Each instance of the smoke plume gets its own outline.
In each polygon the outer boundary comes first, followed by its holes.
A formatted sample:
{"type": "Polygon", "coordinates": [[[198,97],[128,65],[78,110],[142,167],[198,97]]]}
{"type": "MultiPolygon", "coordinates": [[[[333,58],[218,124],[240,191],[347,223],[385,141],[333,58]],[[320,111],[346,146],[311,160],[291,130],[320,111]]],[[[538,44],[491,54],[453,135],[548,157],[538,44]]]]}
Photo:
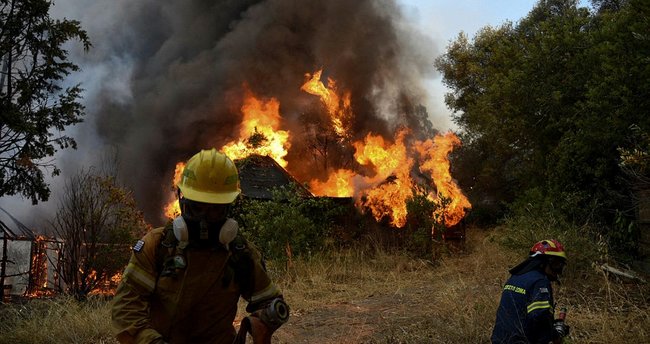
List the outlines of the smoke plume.
{"type": "Polygon", "coordinates": [[[431,134],[422,116],[426,119],[426,111],[421,108],[426,96],[422,81],[433,74],[434,44],[408,24],[395,0],[268,0],[264,1],[242,0],[209,1],[205,0],[170,1],[148,0],[119,0],[107,2],[69,0],[56,2],[59,15],[80,20],[94,44],[90,53],[77,55],[84,72],[79,79],[86,90],[85,102],[88,122],[92,123],[98,143],[90,145],[117,147],[120,164],[120,176],[134,192],[139,205],[151,222],[159,224],[163,205],[169,200],[171,176],[176,162],[187,159],[200,149],[220,146],[238,138],[241,115],[240,109],[246,87],[258,97],[279,99],[284,129],[292,132],[291,151],[287,157],[288,169],[300,179],[319,167],[308,165],[311,158],[304,134],[305,118],[319,116],[318,99],[300,90],[306,75],[322,68],[324,75],[336,80],[338,88],[350,91],[354,118],[351,128],[354,138],[361,138],[371,132],[391,139],[397,127],[408,127],[416,135],[431,134]]]}

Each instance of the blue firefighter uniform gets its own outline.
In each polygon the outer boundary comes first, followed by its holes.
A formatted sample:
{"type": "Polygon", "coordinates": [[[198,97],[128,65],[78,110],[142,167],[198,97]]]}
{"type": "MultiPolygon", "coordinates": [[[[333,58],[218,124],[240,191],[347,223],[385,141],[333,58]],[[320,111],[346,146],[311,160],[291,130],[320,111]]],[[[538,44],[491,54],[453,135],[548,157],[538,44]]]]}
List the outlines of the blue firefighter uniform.
{"type": "Polygon", "coordinates": [[[553,309],[554,305],[551,284],[549,279],[541,270],[535,269],[518,275],[512,275],[505,285],[497,312],[496,320],[491,340],[493,344],[513,344],[542,343],[547,344],[555,338],[555,332],[553,328],[553,309]]]}

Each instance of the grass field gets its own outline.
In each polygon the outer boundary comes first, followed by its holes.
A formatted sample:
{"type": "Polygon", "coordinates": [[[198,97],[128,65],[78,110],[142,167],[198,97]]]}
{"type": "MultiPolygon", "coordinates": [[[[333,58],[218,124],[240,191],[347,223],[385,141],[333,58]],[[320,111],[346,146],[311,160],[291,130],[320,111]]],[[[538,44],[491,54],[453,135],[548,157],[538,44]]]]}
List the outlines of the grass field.
{"type": "MultiPolygon", "coordinates": [[[[307,260],[295,260],[291,269],[269,267],[276,281],[281,285],[292,312],[290,321],[275,333],[274,343],[488,343],[503,282],[508,277],[507,269],[518,262],[526,252],[516,252],[504,249],[491,241],[495,231],[470,231],[464,252],[444,256],[435,262],[412,258],[401,252],[391,252],[368,245],[362,248],[348,249],[315,256],[307,260]]],[[[650,343],[649,285],[609,278],[593,267],[581,270],[570,269],[562,284],[556,287],[556,300],[559,306],[569,307],[567,321],[571,328],[571,335],[566,343],[650,343]]],[[[108,301],[98,300],[79,303],[68,298],[34,301],[21,305],[5,305],[0,310],[0,343],[116,343],[111,336],[108,301]]]]}

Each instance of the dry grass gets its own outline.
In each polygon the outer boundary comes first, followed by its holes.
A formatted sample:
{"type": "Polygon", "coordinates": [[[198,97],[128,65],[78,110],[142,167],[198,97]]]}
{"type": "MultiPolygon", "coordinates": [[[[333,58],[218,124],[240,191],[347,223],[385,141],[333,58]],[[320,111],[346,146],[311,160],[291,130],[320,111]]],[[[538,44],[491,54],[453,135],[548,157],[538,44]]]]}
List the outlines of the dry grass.
{"type": "MultiPolygon", "coordinates": [[[[521,253],[508,251],[493,244],[488,234],[477,231],[471,233],[464,253],[442,258],[434,263],[409,257],[402,253],[392,253],[372,248],[339,251],[298,261],[288,270],[270,267],[292,308],[292,319],[276,333],[274,343],[488,343],[502,284],[508,276],[506,269],[519,261],[521,253]]],[[[558,304],[569,307],[568,322],[572,327],[571,343],[650,343],[649,286],[611,280],[591,269],[570,275],[556,292],[558,304]]],[[[110,337],[108,306],[104,301],[81,305],[67,298],[55,301],[39,301],[21,306],[4,307],[0,313],[0,343],[115,343],[110,337]]]]}
{"type": "Polygon", "coordinates": [[[106,301],[98,300],[91,300],[87,302],[81,303],[70,297],[64,297],[55,299],[33,300],[23,304],[14,304],[0,307],[0,343],[5,344],[22,343],[26,344],[37,343],[115,343],[110,337],[109,309],[106,301]]]}

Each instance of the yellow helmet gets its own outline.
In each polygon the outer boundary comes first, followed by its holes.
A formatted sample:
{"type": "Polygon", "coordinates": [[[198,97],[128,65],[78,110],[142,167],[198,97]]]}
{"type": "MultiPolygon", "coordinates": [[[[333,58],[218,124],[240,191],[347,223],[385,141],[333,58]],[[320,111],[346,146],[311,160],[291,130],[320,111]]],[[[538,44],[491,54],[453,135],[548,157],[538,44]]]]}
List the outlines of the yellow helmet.
{"type": "Polygon", "coordinates": [[[183,171],[181,179],[178,186],[184,198],[194,201],[199,202],[215,204],[225,204],[232,203],[240,193],[238,170],[232,160],[222,153],[213,148],[209,150],[202,150],[189,159],[183,171]]]}

